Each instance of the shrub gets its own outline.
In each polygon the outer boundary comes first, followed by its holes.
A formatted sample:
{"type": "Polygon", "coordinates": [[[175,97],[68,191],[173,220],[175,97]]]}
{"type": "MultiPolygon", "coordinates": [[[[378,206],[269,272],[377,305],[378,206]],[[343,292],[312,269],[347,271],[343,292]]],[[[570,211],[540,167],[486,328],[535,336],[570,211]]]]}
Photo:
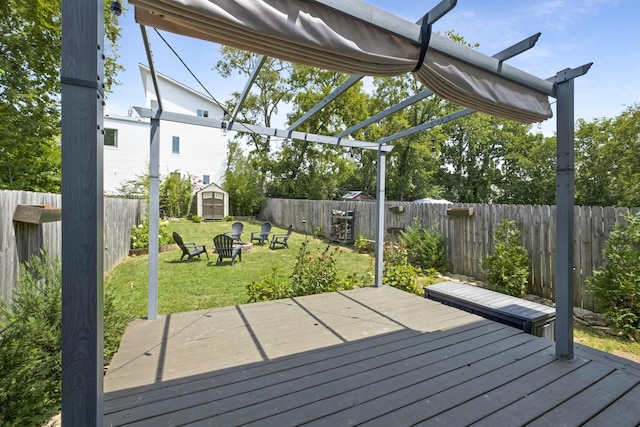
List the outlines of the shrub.
{"type": "Polygon", "coordinates": [[[272,267],[272,275],[259,282],[252,282],[248,284],[246,290],[249,297],[249,302],[255,302],[275,300],[289,297],[292,294],[288,284],[284,281],[278,279],[277,274],[277,269],[272,267]]]}
{"type": "Polygon", "coordinates": [[[356,273],[340,279],[336,266],[337,262],[336,254],[340,250],[339,246],[332,249],[330,245],[323,250],[318,249],[315,253],[307,253],[306,241],[301,248],[289,282],[278,280],[275,269],[271,276],[259,282],[251,282],[246,289],[250,302],[264,301],[277,299],[316,294],[341,290],[352,289],[361,281],[356,273]]]}
{"type": "Polygon", "coordinates": [[[481,268],[486,274],[486,281],[489,288],[505,294],[520,297],[524,295],[526,291],[529,272],[529,268],[527,251],[520,243],[520,232],[514,221],[506,219],[500,223],[499,229],[495,231],[494,236],[495,243],[494,247],[493,254],[484,258],[481,262],[481,268]]]}
{"type": "Polygon", "coordinates": [[[366,237],[365,235],[360,234],[357,238],[354,243],[354,249],[359,253],[368,253],[370,250],[371,246],[370,242],[366,237]]]}
{"type": "Polygon", "coordinates": [[[229,222],[234,221],[234,217],[230,215],[226,215],[228,216],[225,216],[223,220],[227,222],[229,222]]]}
{"type": "Polygon", "coordinates": [[[382,279],[384,284],[418,295],[423,295],[417,283],[418,271],[408,261],[408,251],[402,242],[392,242],[386,241],[384,244],[384,262],[383,275],[382,279]]]}
{"type": "Polygon", "coordinates": [[[186,217],[189,212],[191,204],[193,190],[190,176],[186,175],[182,177],[179,171],[174,171],[167,176],[160,184],[159,193],[159,205],[161,210],[169,217],[177,218],[186,217]]]}
{"type": "Polygon", "coordinates": [[[61,267],[57,260],[48,258],[44,250],[40,256],[34,256],[21,267],[21,271],[11,304],[7,306],[0,304],[0,366],[0,425],[6,426],[39,425],[58,411],[61,397],[61,267]]]}
{"type": "MultiPolygon", "coordinates": [[[[61,399],[61,354],[62,290],[61,265],[58,259],[51,257],[43,250],[39,256],[34,256],[20,267],[21,271],[11,303],[7,305],[0,304],[0,426],[12,426],[40,425],[59,411],[61,399]]],[[[112,292],[105,292],[104,301],[104,351],[105,363],[109,362],[112,356],[117,350],[127,319],[119,312],[115,310],[114,299],[112,292]]]]}
{"type": "Polygon", "coordinates": [[[423,292],[417,283],[418,271],[412,265],[407,263],[407,264],[390,265],[386,267],[383,272],[383,283],[407,292],[422,296],[423,292]]]}
{"type": "Polygon", "coordinates": [[[198,223],[202,222],[203,218],[201,216],[197,215],[193,215],[191,218],[192,222],[197,223],[198,223]]]}
{"type": "Polygon", "coordinates": [[[306,249],[307,245],[303,243],[298,256],[296,264],[293,269],[291,287],[292,296],[310,295],[337,290],[338,284],[338,274],[336,266],[336,254],[339,249],[338,246],[332,249],[329,245],[323,250],[318,249],[315,253],[308,253],[306,249]]]}
{"type": "Polygon", "coordinates": [[[587,279],[587,286],[597,299],[598,309],[611,319],[615,326],[625,331],[628,336],[637,339],[640,328],[640,212],[634,215],[625,216],[626,224],[617,224],[615,228],[611,233],[604,251],[605,262],[601,269],[594,272],[592,277],[587,279]]]}
{"type": "Polygon", "coordinates": [[[322,239],[323,237],[324,239],[324,235],[323,228],[319,226],[318,226],[314,231],[313,233],[314,237],[322,239]]]}
{"type": "Polygon", "coordinates": [[[414,218],[413,225],[408,227],[401,234],[401,239],[408,252],[408,261],[424,270],[433,268],[441,272],[446,271],[448,264],[446,250],[445,238],[438,230],[437,224],[433,224],[431,228],[422,228],[419,222],[418,218],[414,218]]]}
{"type": "MultiPolygon", "coordinates": [[[[132,230],[130,240],[132,249],[136,249],[147,248],[149,245],[149,222],[146,218],[143,223],[136,226],[132,226],[132,230]]],[[[161,246],[173,243],[173,239],[168,226],[170,221],[159,221],[159,245],[161,246]]]]}

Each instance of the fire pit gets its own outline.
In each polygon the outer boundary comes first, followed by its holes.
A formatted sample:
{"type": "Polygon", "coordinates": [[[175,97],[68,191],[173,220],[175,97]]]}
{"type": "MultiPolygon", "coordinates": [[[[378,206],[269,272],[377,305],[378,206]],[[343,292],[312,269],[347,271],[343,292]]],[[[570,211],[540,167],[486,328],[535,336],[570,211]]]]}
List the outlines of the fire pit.
{"type": "Polygon", "coordinates": [[[252,243],[248,242],[247,242],[238,241],[233,243],[234,249],[238,247],[240,247],[242,255],[249,252],[252,251],[253,245],[252,243]]]}

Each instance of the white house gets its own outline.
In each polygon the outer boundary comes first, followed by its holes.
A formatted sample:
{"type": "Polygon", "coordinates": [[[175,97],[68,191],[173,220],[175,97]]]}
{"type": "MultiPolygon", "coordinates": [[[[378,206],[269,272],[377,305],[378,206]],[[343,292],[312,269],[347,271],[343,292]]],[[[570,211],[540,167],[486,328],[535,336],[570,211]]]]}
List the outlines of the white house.
{"type": "MultiPolygon", "coordinates": [[[[160,129],[160,179],[177,170],[184,176],[189,175],[197,189],[214,182],[220,182],[223,176],[227,149],[226,137],[220,129],[162,121],[160,129]]],[[[105,133],[104,142],[104,194],[115,194],[122,184],[148,172],[149,167],[150,125],[149,120],[136,117],[133,110],[128,116],[105,115],[104,120],[105,133]]],[[[158,83],[164,111],[223,119],[223,109],[210,98],[164,75],[157,73],[158,83]]],[[[149,68],[139,64],[142,81],[146,96],[146,107],[157,107],[157,100],[149,68]]]]}

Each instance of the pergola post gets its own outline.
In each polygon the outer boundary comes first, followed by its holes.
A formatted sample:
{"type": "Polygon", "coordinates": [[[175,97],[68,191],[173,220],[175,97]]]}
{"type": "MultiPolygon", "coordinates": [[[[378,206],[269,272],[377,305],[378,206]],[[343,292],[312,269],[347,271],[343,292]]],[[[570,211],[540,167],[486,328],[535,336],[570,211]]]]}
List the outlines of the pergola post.
{"type": "Polygon", "coordinates": [[[377,209],[376,222],[375,260],[375,286],[380,288],[383,284],[382,278],[383,268],[383,258],[385,231],[385,213],[384,209],[385,205],[385,190],[386,168],[386,152],[379,148],[377,159],[377,190],[376,205],[377,209]]]}
{"type": "Polygon", "coordinates": [[[591,63],[575,69],[567,69],[557,73],[555,80],[557,107],[557,151],[556,196],[556,274],[555,292],[556,312],[555,330],[556,357],[560,359],[573,359],[574,355],[573,335],[574,279],[574,249],[573,245],[574,223],[574,170],[575,166],[574,133],[574,79],[586,73],[592,65],[591,63]]]}
{"type": "Polygon", "coordinates": [[[62,143],[62,391],[62,424],[66,427],[103,426],[103,271],[104,249],[103,222],[103,145],[104,1],[84,1],[62,0],[61,97],[62,143]]]}
{"type": "Polygon", "coordinates": [[[557,138],[556,215],[556,299],[556,357],[563,359],[570,359],[574,358],[573,349],[573,311],[574,299],[573,268],[574,188],[574,86],[573,78],[557,84],[557,138]]]}
{"type": "Polygon", "coordinates": [[[148,264],[148,307],[147,320],[154,320],[157,318],[158,308],[158,263],[159,241],[159,184],[160,120],[152,117],[150,125],[150,157],[149,174],[150,178],[149,197],[149,216],[148,221],[149,227],[148,264]]]}

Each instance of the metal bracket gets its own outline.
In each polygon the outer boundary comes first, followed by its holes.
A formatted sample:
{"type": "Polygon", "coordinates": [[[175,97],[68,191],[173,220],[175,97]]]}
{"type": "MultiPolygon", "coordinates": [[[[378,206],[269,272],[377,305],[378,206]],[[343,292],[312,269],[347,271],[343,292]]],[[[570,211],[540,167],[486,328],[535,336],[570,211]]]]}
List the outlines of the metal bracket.
{"type": "Polygon", "coordinates": [[[548,79],[553,82],[557,85],[557,84],[565,82],[576,78],[586,74],[589,70],[593,64],[593,62],[572,69],[568,68],[557,73],[555,77],[548,79]]]}

